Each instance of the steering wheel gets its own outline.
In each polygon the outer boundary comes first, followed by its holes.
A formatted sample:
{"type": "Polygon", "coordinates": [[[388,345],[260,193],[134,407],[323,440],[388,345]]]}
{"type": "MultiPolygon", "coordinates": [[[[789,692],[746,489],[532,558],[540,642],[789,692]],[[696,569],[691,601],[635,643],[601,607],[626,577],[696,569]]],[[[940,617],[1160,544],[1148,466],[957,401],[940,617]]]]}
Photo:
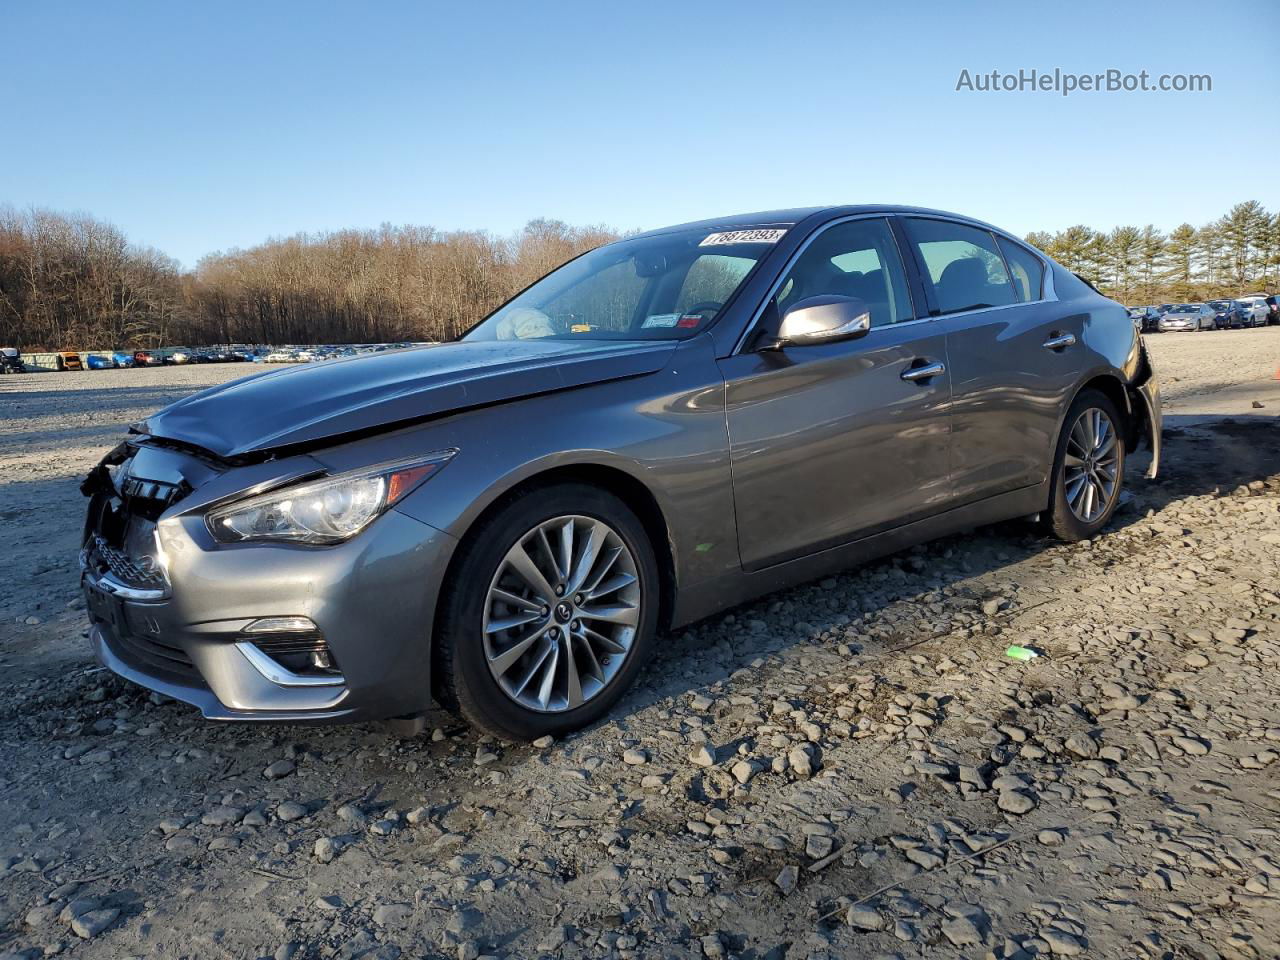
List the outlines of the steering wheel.
{"type": "Polygon", "coordinates": [[[720,302],[707,300],[699,302],[681,312],[686,315],[693,314],[701,314],[710,311],[712,317],[723,307],[723,302],[720,302]]]}

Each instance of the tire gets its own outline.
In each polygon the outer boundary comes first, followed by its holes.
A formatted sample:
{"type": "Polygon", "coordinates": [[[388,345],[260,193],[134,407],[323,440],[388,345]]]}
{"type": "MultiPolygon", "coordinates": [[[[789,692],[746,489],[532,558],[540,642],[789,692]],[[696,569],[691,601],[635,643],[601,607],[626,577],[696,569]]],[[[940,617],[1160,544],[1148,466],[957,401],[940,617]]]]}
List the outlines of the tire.
{"type": "MultiPolygon", "coordinates": [[[[1068,410],[1055,450],[1051,479],[1049,527],[1053,535],[1066,542],[1073,542],[1094,537],[1111,519],[1122,492],[1125,456],[1124,441],[1124,418],[1110,398],[1100,391],[1089,389],[1079,394],[1068,410]],[[1110,423],[1114,444],[1108,449],[1114,459],[1112,470],[1114,477],[1109,494],[1103,484],[1091,483],[1087,478],[1083,483],[1093,486],[1093,491],[1080,492],[1074,477],[1069,477],[1068,458],[1078,460],[1080,434],[1072,434],[1086,412],[1101,412],[1110,423]],[[1090,496],[1103,501],[1095,512],[1083,509],[1086,505],[1081,497],[1090,496]]],[[[1094,476],[1105,477],[1106,471],[1101,469],[1094,476]]]]}
{"type": "Polygon", "coordinates": [[[439,702],[474,726],[507,741],[528,741],[547,735],[560,736],[586,726],[605,716],[632,683],[653,650],[659,615],[660,583],[655,553],[641,521],[623,501],[604,490],[583,484],[568,483],[536,489],[506,503],[468,532],[442,592],[433,649],[434,692],[439,702]],[[615,609],[638,605],[634,626],[607,623],[591,617],[590,590],[568,594],[528,614],[491,593],[494,589],[509,597],[518,591],[532,599],[539,595],[525,578],[517,578],[509,559],[523,541],[542,570],[549,570],[547,554],[540,552],[538,530],[552,529],[551,542],[569,521],[576,550],[592,536],[607,537],[589,574],[599,570],[614,548],[625,547],[599,581],[602,587],[634,573],[634,583],[599,595],[616,601],[615,609]],[[590,623],[627,648],[620,655],[592,640],[580,626],[590,623]],[[547,667],[538,668],[540,651],[551,659],[552,693],[539,709],[535,689],[546,690],[547,667]],[[494,632],[491,621],[514,614],[533,618],[521,626],[494,632]],[[520,647],[526,649],[499,678],[489,664],[520,647]],[[568,672],[580,661],[578,695],[584,701],[574,706],[568,672]],[[604,524],[609,533],[599,534],[595,521],[604,524]],[[525,676],[527,687],[513,691],[525,676]],[[532,633],[541,636],[528,645],[532,633]]]}

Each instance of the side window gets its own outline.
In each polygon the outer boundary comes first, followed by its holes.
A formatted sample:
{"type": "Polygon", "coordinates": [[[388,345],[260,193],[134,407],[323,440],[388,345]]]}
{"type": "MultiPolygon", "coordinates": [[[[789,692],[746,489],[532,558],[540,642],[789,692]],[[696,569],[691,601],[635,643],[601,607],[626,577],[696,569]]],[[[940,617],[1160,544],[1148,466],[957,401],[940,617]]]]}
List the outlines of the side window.
{"type": "Polygon", "coordinates": [[[779,316],[796,303],[814,296],[835,295],[861,298],[869,306],[873,328],[914,318],[900,255],[891,230],[885,220],[878,218],[841,223],[821,231],[803,251],[778,289],[775,301],[779,316]]]}
{"type": "Polygon", "coordinates": [[[1043,262],[1027,249],[1002,237],[997,237],[999,247],[1004,256],[1014,282],[1015,291],[1020,302],[1036,301],[1042,298],[1043,262]]]}
{"type": "Polygon", "coordinates": [[[954,222],[908,218],[905,222],[908,234],[919,253],[933,287],[941,313],[948,313],[1016,303],[1014,289],[992,235],[987,231],[954,222]]]}

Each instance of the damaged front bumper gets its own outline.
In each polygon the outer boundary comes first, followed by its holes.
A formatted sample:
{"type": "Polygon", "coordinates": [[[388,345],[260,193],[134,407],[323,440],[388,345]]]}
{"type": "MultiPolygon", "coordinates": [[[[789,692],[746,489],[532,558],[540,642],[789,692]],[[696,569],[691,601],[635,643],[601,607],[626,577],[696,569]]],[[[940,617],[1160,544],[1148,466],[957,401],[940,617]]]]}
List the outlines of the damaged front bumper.
{"type": "Polygon", "coordinates": [[[102,664],[125,679],[197,707],[206,718],[222,720],[325,722],[379,719],[423,711],[430,703],[430,645],[437,591],[456,541],[446,534],[392,509],[351,540],[331,546],[256,543],[227,545],[214,542],[205,527],[206,489],[253,485],[253,471],[209,463],[180,451],[136,446],[112,453],[84,484],[91,499],[81,563],[93,650],[102,664]]]}

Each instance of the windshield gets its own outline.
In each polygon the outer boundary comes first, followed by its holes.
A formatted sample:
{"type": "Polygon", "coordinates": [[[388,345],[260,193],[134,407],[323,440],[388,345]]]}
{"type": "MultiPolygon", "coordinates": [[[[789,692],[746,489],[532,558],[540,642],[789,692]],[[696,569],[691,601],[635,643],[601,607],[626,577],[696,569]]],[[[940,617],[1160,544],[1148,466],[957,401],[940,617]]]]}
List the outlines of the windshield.
{"type": "Polygon", "coordinates": [[[1214,301],[1209,302],[1209,306],[1219,311],[1227,310],[1231,305],[1231,301],[1222,300],[1214,301]]]}
{"type": "Polygon", "coordinates": [[[1175,313],[1195,313],[1199,311],[1199,306],[1195,304],[1183,304],[1176,307],[1170,312],[1175,313]]]}
{"type": "Polygon", "coordinates": [[[621,241],[598,248],[558,268],[495,312],[464,336],[464,340],[569,339],[643,340],[688,338],[708,327],[755,266],[786,232],[785,226],[728,231],[688,230],[621,241]]]}

